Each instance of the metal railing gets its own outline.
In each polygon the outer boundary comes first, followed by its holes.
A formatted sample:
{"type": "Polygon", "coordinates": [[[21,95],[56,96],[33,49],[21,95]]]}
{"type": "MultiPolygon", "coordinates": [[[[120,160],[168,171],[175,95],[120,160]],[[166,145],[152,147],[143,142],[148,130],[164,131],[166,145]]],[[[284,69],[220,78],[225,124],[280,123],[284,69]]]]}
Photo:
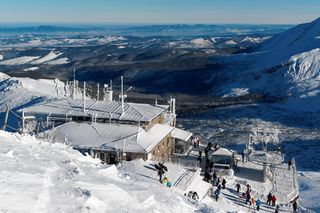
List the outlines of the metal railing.
{"type": "Polygon", "coordinates": [[[292,201],[299,196],[299,187],[297,178],[296,167],[295,159],[293,157],[292,162],[292,166],[291,166],[293,171],[292,175],[293,187],[294,188],[292,192],[287,195],[287,201],[290,202],[292,201]]]}

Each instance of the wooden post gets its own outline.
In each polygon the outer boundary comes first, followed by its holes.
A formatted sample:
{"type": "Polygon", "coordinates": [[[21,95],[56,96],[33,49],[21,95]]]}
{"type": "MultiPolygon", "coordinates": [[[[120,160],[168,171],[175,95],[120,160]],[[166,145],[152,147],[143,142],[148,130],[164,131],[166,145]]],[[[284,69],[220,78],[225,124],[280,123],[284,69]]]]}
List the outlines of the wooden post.
{"type": "Polygon", "coordinates": [[[2,130],[4,130],[4,132],[6,128],[9,115],[9,111],[10,111],[9,107],[7,105],[6,112],[3,125],[2,130]]]}

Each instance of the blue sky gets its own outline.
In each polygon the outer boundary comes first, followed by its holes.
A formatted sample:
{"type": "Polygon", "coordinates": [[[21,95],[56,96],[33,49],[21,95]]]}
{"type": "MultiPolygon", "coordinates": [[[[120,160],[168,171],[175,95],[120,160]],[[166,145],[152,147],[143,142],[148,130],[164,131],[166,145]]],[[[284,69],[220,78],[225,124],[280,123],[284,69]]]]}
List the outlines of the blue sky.
{"type": "Polygon", "coordinates": [[[273,24],[294,24],[310,21],[320,16],[320,0],[0,0],[0,22],[27,22],[86,23],[170,23],[239,23],[264,24],[268,23],[273,24]]]}

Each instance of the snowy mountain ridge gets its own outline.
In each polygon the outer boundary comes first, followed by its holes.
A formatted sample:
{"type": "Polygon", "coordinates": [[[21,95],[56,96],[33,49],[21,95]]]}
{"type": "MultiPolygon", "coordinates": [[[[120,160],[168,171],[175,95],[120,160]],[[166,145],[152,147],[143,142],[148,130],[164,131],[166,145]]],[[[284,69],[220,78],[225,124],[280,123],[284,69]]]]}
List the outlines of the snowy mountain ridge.
{"type": "Polygon", "coordinates": [[[261,44],[261,47],[256,51],[266,52],[270,52],[270,54],[264,55],[265,59],[271,63],[280,63],[290,58],[291,56],[314,49],[320,47],[320,40],[316,38],[320,35],[320,17],[312,22],[298,25],[284,32],[274,36],[273,38],[261,44]]]}
{"type": "Polygon", "coordinates": [[[314,80],[320,80],[320,48],[317,48],[310,51],[295,55],[290,58],[289,62],[290,66],[289,67],[288,74],[292,77],[294,81],[299,82],[300,82],[313,79],[314,80]]]}

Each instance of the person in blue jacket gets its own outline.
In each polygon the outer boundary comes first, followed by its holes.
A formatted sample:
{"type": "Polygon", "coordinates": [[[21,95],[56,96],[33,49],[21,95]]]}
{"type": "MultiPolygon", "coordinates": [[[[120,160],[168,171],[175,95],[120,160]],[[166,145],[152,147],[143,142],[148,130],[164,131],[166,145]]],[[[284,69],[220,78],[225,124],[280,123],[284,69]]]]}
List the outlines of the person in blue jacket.
{"type": "Polygon", "coordinates": [[[258,212],[260,209],[261,202],[259,198],[256,200],[256,206],[258,212]]]}

